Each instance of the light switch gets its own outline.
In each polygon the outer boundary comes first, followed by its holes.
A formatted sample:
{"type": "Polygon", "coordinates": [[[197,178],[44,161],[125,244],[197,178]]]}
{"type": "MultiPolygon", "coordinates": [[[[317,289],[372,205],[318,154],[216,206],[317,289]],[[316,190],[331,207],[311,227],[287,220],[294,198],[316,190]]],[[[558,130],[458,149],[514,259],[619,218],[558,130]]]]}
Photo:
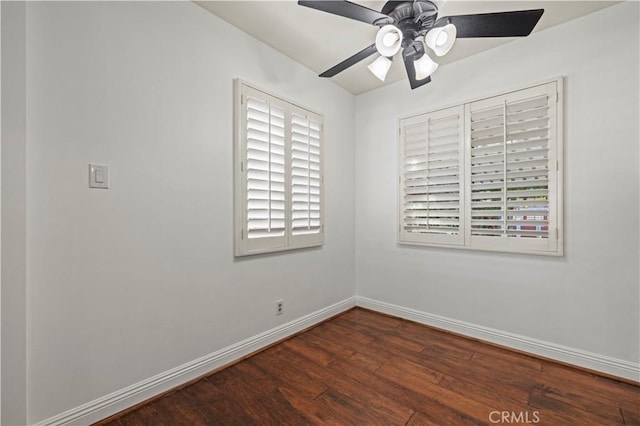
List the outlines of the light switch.
{"type": "Polygon", "coordinates": [[[105,183],[104,171],[98,168],[96,169],[95,170],[95,182],[98,183],[105,183]]]}
{"type": "Polygon", "coordinates": [[[89,188],[97,188],[108,189],[109,185],[108,166],[104,165],[89,164],[89,188]]]}

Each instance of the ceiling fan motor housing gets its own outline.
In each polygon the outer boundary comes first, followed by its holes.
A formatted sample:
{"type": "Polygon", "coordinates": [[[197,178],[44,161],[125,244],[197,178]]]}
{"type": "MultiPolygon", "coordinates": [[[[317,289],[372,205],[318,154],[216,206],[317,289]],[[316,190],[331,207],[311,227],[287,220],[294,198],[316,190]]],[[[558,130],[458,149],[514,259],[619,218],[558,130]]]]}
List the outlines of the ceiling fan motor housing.
{"type": "Polygon", "coordinates": [[[413,44],[416,38],[424,35],[434,24],[437,18],[438,10],[436,5],[429,0],[403,1],[391,0],[386,3],[380,12],[394,19],[394,25],[398,27],[403,33],[403,40],[402,47],[405,48],[413,44]]]}

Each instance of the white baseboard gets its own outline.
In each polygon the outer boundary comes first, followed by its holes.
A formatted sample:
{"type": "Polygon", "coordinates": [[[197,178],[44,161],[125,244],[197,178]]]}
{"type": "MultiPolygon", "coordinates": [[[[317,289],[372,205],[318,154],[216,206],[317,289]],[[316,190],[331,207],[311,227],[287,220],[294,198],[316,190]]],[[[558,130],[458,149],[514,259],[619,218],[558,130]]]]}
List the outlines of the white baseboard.
{"type": "Polygon", "coordinates": [[[640,383],[640,366],[636,363],[610,357],[527,337],[469,323],[379,301],[359,296],[355,298],[357,306],[435,327],[500,345],[559,361],[609,374],[615,376],[635,381],[640,383]]]}
{"type": "Polygon", "coordinates": [[[327,307],[222,349],[200,358],[87,403],[37,423],[36,426],[52,425],[87,425],[106,418],[121,411],[203,375],[240,359],[245,356],[306,329],[355,306],[356,297],[351,297],[327,307]]]}

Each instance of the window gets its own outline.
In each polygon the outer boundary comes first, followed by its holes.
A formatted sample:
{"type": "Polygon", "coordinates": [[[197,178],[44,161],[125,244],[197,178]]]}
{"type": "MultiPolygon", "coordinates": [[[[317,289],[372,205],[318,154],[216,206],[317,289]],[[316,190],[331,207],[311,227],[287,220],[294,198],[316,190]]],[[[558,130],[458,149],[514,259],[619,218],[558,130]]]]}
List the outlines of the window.
{"type": "Polygon", "coordinates": [[[511,252],[562,255],[562,125],[561,108],[562,80],[558,79],[544,84],[419,115],[401,119],[399,123],[399,184],[399,243],[433,245],[511,252]]]}
{"type": "Polygon", "coordinates": [[[323,120],[321,115],[250,86],[244,82],[236,79],[235,142],[235,255],[240,256],[321,245],[324,241],[322,156],[323,120]]]}

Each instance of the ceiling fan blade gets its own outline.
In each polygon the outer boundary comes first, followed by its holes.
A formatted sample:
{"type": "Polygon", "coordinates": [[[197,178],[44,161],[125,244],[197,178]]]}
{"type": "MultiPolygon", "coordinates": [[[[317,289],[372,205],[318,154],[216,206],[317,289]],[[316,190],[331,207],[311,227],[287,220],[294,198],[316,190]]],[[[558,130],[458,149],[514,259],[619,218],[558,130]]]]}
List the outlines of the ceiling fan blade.
{"type": "Polygon", "coordinates": [[[416,74],[414,62],[414,55],[403,55],[403,59],[405,66],[408,78],[410,83],[411,89],[414,89],[422,86],[430,82],[431,80],[430,76],[422,80],[416,80],[416,74]]]}
{"type": "Polygon", "coordinates": [[[344,70],[367,58],[368,57],[377,52],[375,44],[372,44],[364,49],[329,69],[318,76],[323,77],[332,77],[344,70]]]}
{"type": "Polygon", "coordinates": [[[318,0],[298,0],[298,4],[304,6],[337,15],[367,23],[374,25],[382,25],[394,22],[392,18],[375,10],[344,0],[330,0],[326,1],[318,0]]]}
{"type": "Polygon", "coordinates": [[[443,26],[449,23],[454,24],[457,30],[457,38],[494,37],[511,37],[526,36],[530,34],[543,14],[544,9],[537,9],[533,10],[513,11],[480,14],[448,16],[438,19],[435,25],[436,27],[443,26]]]}

